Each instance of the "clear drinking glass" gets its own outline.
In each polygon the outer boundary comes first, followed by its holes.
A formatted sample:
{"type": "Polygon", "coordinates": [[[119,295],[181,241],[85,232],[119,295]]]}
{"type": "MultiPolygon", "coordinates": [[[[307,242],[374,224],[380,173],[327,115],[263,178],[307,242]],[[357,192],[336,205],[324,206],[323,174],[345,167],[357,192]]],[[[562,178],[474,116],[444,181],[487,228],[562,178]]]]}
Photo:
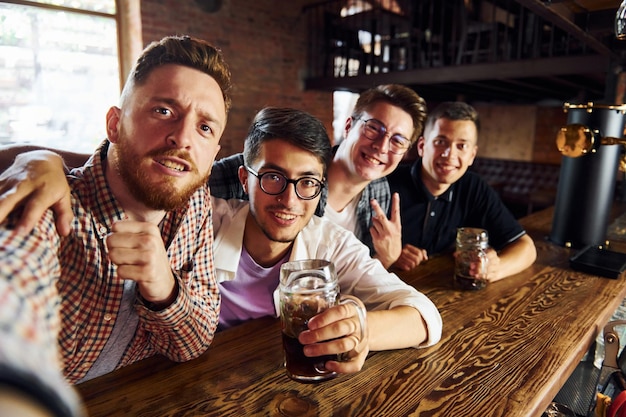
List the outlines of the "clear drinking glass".
{"type": "Polygon", "coordinates": [[[455,263],[455,283],[460,289],[476,290],[484,288],[487,283],[487,272],[488,260],[486,252],[488,248],[488,233],[485,229],[464,227],[457,229],[455,263]]]}

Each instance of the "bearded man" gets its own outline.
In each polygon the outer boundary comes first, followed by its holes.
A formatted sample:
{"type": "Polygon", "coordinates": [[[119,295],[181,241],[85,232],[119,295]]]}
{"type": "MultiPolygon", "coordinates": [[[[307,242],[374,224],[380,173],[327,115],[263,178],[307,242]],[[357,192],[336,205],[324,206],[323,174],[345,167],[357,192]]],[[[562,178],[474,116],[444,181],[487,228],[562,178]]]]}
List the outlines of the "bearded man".
{"type": "Polygon", "coordinates": [[[30,370],[38,377],[45,374],[34,369],[39,362],[49,369],[52,362],[69,383],[81,382],[158,353],[174,361],[186,361],[197,357],[209,347],[217,326],[220,301],[213,262],[213,241],[211,201],[207,181],[226,123],[230,102],[230,72],[219,51],[204,41],[178,35],[153,43],[146,48],[129,77],[122,93],[119,107],[113,106],[106,115],[107,138],[85,164],[68,175],[74,219],[66,236],[57,235],[52,211],[47,212],[31,233],[15,226],[17,216],[0,226],[0,341],[0,365],[3,358],[21,375],[30,370]]]}

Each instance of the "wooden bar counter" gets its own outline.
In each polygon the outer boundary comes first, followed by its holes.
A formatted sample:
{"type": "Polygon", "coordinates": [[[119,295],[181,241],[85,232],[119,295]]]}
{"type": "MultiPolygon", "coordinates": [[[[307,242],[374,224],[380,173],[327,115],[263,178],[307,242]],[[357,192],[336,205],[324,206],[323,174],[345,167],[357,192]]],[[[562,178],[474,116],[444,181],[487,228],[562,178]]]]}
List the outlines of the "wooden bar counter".
{"type": "Polygon", "coordinates": [[[272,318],[256,320],[218,334],[209,350],[198,359],[185,363],[173,363],[161,357],[153,357],[77,386],[92,416],[435,416],[476,417],[496,416],[519,417],[540,416],[591,345],[597,334],[626,295],[624,277],[614,280],[572,271],[567,260],[574,252],[548,241],[553,211],[549,208],[521,220],[538,248],[537,262],[524,272],[479,291],[459,291],[453,287],[453,259],[451,254],[435,257],[410,273],[400,274],[406,281],[428,295],[440,309],[444,322],[442,341],[432,348],[373,352],[360,373],[316,384],[303,384],[290,380],[284,372],[279,320],[272,318]]]}

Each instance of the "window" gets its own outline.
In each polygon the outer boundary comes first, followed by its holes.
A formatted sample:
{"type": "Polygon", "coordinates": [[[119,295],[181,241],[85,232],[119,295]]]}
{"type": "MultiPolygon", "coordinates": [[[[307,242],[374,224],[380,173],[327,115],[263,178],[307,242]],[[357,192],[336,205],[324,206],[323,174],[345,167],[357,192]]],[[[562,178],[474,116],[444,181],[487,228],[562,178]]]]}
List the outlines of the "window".
{"type": "Polygon", "coordinates": [[[89,153],[106,137],[105,116],[109,107],[118,104],[120,85],[116,6],[115,0],[45,0],[39,1],[0,2],[0,144],[33,144],[89,153]]]}

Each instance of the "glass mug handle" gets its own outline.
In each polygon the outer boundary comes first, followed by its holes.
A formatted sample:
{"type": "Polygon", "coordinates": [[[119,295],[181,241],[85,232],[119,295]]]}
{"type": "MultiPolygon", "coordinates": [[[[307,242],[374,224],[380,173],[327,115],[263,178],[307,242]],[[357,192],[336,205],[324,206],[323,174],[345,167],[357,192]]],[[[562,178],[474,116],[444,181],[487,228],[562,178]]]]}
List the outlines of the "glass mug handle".
{"type": "MultiPolygon", "coordinates": [[[[359,339],[359,343],[364,340],[367,330],[367,324],[366,315],[367,313],[361,302],[357,301],[355,297],[348,295],[342,295],[339,304],[353,304],[355,307],[359,321],[360,333],[359,339]]],[[[348,361],[347,352],[340,355],[340,361],[348,361]]]]}
{"type": "MultiPolygon", "coordinates": [[[[357,315],[359,320],[360,330],[359,343],[365,338],[366,332],[366,310],[359,301],[355,298],[351,296],[347,295],[342,295],[338,303],[339,304],[352,304],[356,307],[357,315]]],[[[326,374],[330,372],[326,370],[324,364],[325,360],[315,364],[314,366],[317,372],[321,374],[326,374]]],[[[348,352],[344,352],[337,355],[337,361],[349,361],[348,352]]]]}

